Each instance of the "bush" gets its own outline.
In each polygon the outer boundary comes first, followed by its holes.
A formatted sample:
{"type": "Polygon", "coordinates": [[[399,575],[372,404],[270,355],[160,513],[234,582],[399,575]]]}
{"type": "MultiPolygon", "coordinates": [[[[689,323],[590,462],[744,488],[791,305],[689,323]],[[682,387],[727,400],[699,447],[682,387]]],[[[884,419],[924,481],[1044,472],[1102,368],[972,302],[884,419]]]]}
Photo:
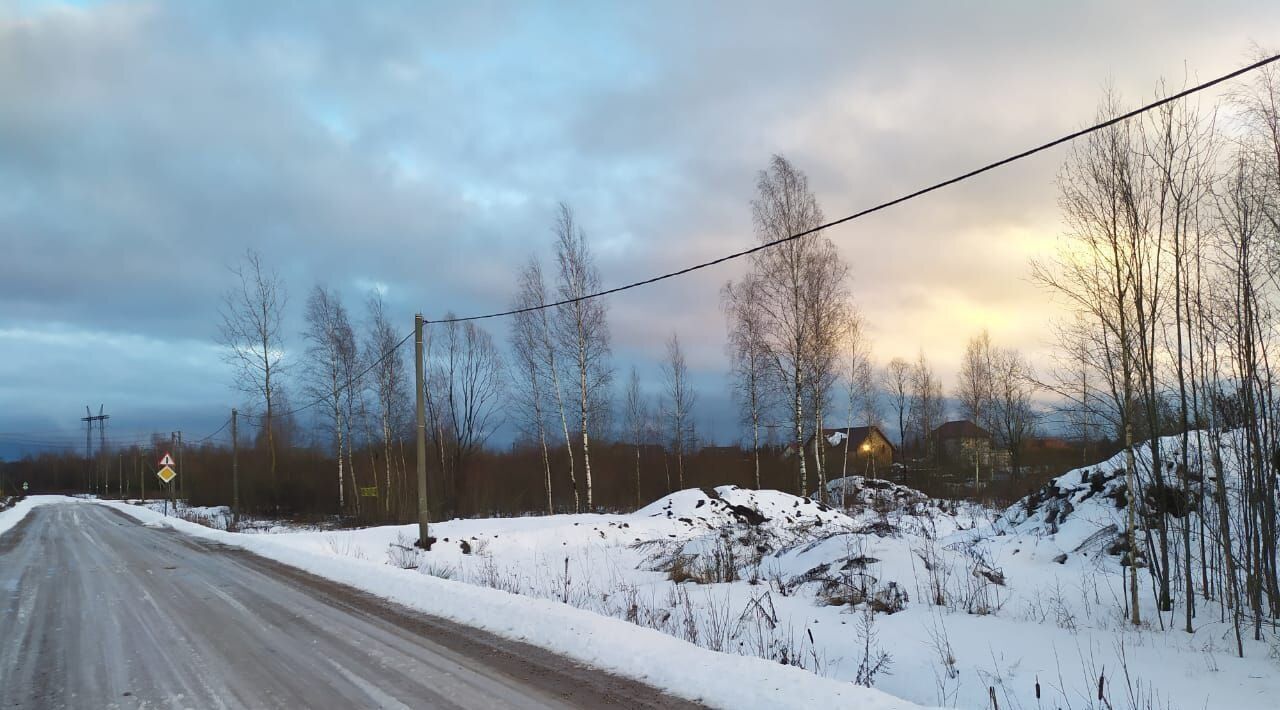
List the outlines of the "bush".
{"type": "Polygon", "coordinates": [[[397,537],[397,542],[389,543],[387,551],[388,563],[401,569],[417,569],[419,565],[419,551],[414,545],[412,541],[401,532],[397,537]]]}

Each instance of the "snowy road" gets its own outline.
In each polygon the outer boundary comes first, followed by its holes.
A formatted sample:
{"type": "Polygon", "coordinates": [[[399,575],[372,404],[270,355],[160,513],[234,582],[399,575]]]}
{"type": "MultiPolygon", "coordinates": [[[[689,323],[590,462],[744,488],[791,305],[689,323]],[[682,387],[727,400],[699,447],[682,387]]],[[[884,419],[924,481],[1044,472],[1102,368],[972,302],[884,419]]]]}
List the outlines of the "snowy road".
{"type": "Polygon", "coordinates": [[[83,708],[189,707],[429,708],[693,707],[647,687],[583,668],[547,652],[416,613],[244,552],[162,529],[150,529],[111,509],[93,505],[58,504],[38,507],[0,541],[0,707],[83,708]]]}

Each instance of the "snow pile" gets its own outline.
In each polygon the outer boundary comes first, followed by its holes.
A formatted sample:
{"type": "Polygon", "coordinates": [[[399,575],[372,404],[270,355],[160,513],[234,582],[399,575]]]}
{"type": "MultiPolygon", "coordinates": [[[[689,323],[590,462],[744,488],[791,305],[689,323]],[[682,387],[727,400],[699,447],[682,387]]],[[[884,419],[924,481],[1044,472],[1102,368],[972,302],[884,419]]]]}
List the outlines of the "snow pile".
{"type": "Polygon", "coordinates": [[[837,504],[849,507],[905,507],[929,502],[929,498],[917,490],[882,479],[872,479],[857,475],[833,479],[827,482],[826,487],[828,498],[837,504]]]}
{"type": "Polygon", "coordinates": [[[752,490],[729,485],[710,489],[688,489],[671,494],[637,511],[633,516],[664,517],[694,527],[717,529],[738,523],[761,527],[774,532],[793,531],[798,528],[849,523],[847,516],[825,504],[809,498],[801,498],[774,490],[752,490]]]}
{"type": "MultiPolygon", "coordinates": [[[[997,532],[1031,535],[1052,539],[1066,553],[1106,552],[1128,562],[1124,541],[1129,495],[1126,477],[1127,454],[1123,450],[1103,462],[1070,471],[1056,478],[1004,511],[994,524],[997,532]]],[[[1196,535],[1199,530],[1198,517],[1203,513],[1194,507],[1199,491],[1193,489],[1202,485],[1206,496],[1216,495],[1217,479],[1208,464],[1209,437],[1203,432],[1192,432],[1187,439],[1188,481],[1193,491],[1184,491],[1176,468],[1182,457],[1182,439],[1179,435],[1159,438],[1165,485],[1162,489],[1155,485],[1152,474],[1152,454],[1149,442],[1135,446],[1136,479],[1143,498],[1138,507],[1138,530],[1156,526],[1160,510],[1167,510],[1175,520],[1191,514],[1196,535]]],[[[1243,445],[1237,432],[1230,432],[1223,435],[1222,462],[1228,488],[1236,486],[1240,464],[1237,453],[1243,445]]],[[[1203,511],[1206,518],[1216,518],[1216,511],[1203,511]]]]}

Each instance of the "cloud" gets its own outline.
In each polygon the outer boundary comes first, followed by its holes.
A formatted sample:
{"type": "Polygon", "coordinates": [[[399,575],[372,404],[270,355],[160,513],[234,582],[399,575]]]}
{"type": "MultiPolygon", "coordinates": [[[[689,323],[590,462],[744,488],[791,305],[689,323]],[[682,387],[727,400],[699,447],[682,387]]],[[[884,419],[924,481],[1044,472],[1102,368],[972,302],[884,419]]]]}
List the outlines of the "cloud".
{"type": "MultiPolygon", "coordinates": [[[[41,332],[48,325],[166,342],[170,351],[213,342],[219,293],[230,284],[226,266],[251,246],[279,269],[293,294],[292,333],[307,289],[316,281],[338,287],[353,305],[377,287],[406,327],[414,311],[474,313],[506,306],[517,267],[531,254],[547,257],[555,202],[570,202],[590,235],[607,285],[630,281],[753,244],[749,208],[756,172],[778,151],[807,171],[829,217],[851,212],[1077,127],[1092,118],[1100,85],[1111,79],[1131,98],[1150,96],[1159,77],[1206,76],[1241,64],[1256,28],[1280,24],[1280,7],[1260,2],[1095,3],[901,3],[888,7],[855,4],[695,3],[545,5],[297,2],[21,3],[0,9],[0,326],[41,332]]],[[[1059,232],[1054,179],[1063,155],[1057,151],[830,232],[853,268],[853,293],[870,322],[881,360],[926,348],[948,378],[968,335],[988,326],[997,340],[1042,353],[1052,307],[1028,280],[1027,262],[1059,232]]],[[[671,330],[681,332],[693,366],[713,384],[724,354],[717,288],[743,268],[730,265],[612,299],[612,327],[621,370],[635,360],[654,365],[671,330]]],[[[226,373],[178,359],[155,375],[213,406],[229,395],[190,385],[196,373],[212,384],[226,373]]],[[[127,403],[130,361],[121,349],[103,348],[85,362],[127,403]]],[[[42,416],[70,417],[82,397],[48,372],[42,416]]],[[[37,370],[37,351],[4,339],[0,359],[37,370]]]]}

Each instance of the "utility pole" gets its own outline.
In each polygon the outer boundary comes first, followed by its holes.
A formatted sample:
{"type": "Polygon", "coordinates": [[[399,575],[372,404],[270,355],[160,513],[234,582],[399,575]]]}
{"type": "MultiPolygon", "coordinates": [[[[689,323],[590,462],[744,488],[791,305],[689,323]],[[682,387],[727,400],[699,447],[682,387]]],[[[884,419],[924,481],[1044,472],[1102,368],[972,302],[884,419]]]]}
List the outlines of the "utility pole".
{"type": "Polygon", "coordinates": [[[109,417],[103,413],[104,405],[100,404],[100,409],[98,417],[99,423],[98,427],[100,436],[99,441],[99,449],[98,454],[101,466],[97,482],[100,495],[108,495],[109,493],[107,482],[109,475],[109,461],[107,458],[107,452],[105,444],[105,431],[106,421],[109,417]]]}
{"type": "Polygon", "coordinates": [[[87,404],[86,407],[86,417],[81,420],[87,423],[86,434],[86,445],[85,450],[86,470],[85,487],[87,491],[91,491],[92,487],[92,466],[91,447],[92,441],[91,437],[93,426],[93,417],[87,404]]]}
{"type": "Polygon", "coordinates": [[[415,317],[415,364],[417,451],[417,476],[419,535],[418,546],[429,551],[430,545],[428,532],[429,516],[426,471],[426,456],[424,382],[423,316],[419,312],[415,317]]]}
{"type": "Polygon", "coordinates": [[[121,451],[118,455],[118,469],[117,492],[119,498],[123,499],[123,483],[124,479],[123,470],[123,454],[121,451]]]}
{"type": "MultiPolygon", "coordinates": [[[[182,464],[182,432],[180,429],[177,433],[177,457],[178,471],[186,472],[182,464]]],[[[182,496],[180,496],[185,498],[185,474],[178,482],[182,496]]]]}
{"type": "MultiPolygon", "coordinates": [[[[165,501],[166,503],[165,512],[166,518],[169,505],[172,502],[176,512],[176,499],[174,494],[175,488],[175,484],[171,481],[166,484],[167,490],[165,501]]],[[[176,432],[171,432],[170,451],[176,450],[176,432]]]]}
{"type": "Polygon", "coordinates": [[[233,526],[238,527],[238,519],[240,508],[238,478],[238,449],[237,426],[238,413],[237,409],[233,408],[231,414],[231,422],[230,429],[232,449],[232,462],[233,492],[232,515],[233,526]]]}

